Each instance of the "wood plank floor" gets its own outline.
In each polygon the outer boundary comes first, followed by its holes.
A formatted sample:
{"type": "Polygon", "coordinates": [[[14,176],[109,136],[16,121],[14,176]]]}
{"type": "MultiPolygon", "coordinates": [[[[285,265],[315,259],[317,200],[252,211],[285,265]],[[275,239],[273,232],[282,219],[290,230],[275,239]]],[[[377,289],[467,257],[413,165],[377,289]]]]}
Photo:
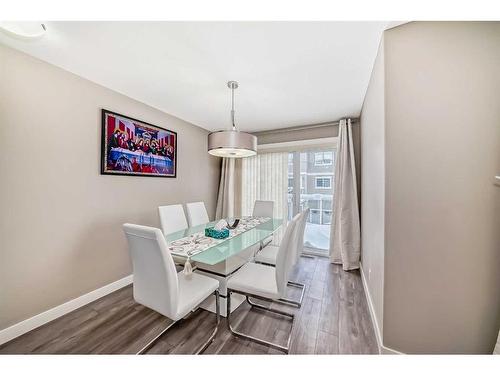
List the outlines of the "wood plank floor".
{"type": "MultiPolygon", "coordinates": [[[[307,284],[303,306],[299,309],[277,305],[276,307],[297,314],[292,334],[291,354],[373,354],[378,352],[374,333],[359,272],[355,271],[345,272],[338,266],[329,263],[328,259],[318,258],[301,258],[293,272],[291,279],[307,284]]],[[[170,323],[170,320],[151,310],[134,302],[132,295],[132,287],[128,286],[0,346],[0,353],[61,354],[128,354],[135,353],[170,323]]],[[[210,335],[215,323],[215,315],[200,309],[171,329],[149,350],[147,354],[190,354],[210,335]]],[[[239,330],[278,343],[285,344],[290,327],[290,321],[273,314],[250,308],[245,302],[232,315],[232,324],[239,330]]],[[[223,317],[216,338],[204,354],[280,354],[281,352],[230,335],[223,317]]],[[[298,289],[289,287],[289,297],[298,298],[298,289]]]]}

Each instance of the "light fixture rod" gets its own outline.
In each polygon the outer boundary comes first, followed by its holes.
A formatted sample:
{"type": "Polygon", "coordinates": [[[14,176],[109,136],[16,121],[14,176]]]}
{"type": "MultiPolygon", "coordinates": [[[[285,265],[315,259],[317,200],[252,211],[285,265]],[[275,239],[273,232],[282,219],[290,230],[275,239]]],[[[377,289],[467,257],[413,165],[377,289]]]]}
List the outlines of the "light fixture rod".
{"type": "Polygon", "coordinates": [[[234,81],[229,81],[227,84],[227,85],[231,90],[231,121],[233,130],[236,130],[235,119],[234,100],[234,91],[237,87],[238,89],[238,82],[234,81]]]}
{"type": "Polygon", "coordinates": [[[235,119],[234,102],[234,88],[231,88],[232,103],[231,112],[231,117],[233,130],[237,129],[236,128],[235,123],[235,119]]]}

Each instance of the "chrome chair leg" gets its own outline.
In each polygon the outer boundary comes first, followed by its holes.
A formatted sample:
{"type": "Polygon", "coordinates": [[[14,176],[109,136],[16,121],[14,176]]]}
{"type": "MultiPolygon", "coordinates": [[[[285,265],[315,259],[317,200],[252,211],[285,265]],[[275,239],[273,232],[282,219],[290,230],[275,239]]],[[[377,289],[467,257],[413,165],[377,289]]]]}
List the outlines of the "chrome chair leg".
{"type": "Polygon", "coordinates": [[[174,321],[170,324],[154,338],[149,342],[140,350],[136,353],[136,355],[140,355],[143,354],[154,345],[155,342],[173,326],[179,321],[174,321]]]}
{"type": "Polygon", "coordinates": [[[305,292],[305,286],[304,284],[292,281],[288,281],[287,284],[288,285],[292,287],[299,288],[301,289],[301,293],[300,297],[298,301],[286,298],[282,298],[277,302],[279,303],[280,301],[293,306],[300,308],[302,304],[305,292]]]}
{"type": "MultiPolygon", "coordinates": [[[[220,321],[220,300],[219,291],[217,290],[214,292],[216,300],[216,324],[215,328],[212,333],[208,339],[194,354],[200,354],[204,352],[207,348],[213,341],[218,330],[219,325],[220,321]]],[[[154,338],[150,341],[140,350],[135,355],[140,355],[145,353],[149,349],[158,341],[160,337],[164,335],[170,328],[176,324],[179,320],[174,321],[170,324],[163,330],[154,338]]]]}
{"type": "Polygon", "coordinates": [[[208,339],[200,348],[195,354],[202,354],[208,347],[213,341],[217,333],[220,321],[220,298],[219,291],[217,290],[213,293],[215,294],[216,312],[216,325],[214,330],[208,339]]]}
{"type": "Polygon", "coordinates": [[[300,256],[300,257],[304,258],[315,259],[315,256],[313,255],[301,253],[300,256]]]}
{"type": "Polygon", "coordinates": [[[250,301],[250,297],[270,302],[276,302],[276,300],[266,298],[242,292],[236,290],[234,291],[227,288],[227,296],[226,300],[227,308],[227,312],[226,316],[228,328],[233,335],[276,349],[284,352],[287,354],[289,353],[291,338],[293,330],[293,326],[295,318],[294,314],[289,313],[278,310],[262,305],[250,301]],[[231,294],[234,292],[240,294],[245,295],[248,303],[253,307],[268,311],[281,316],[284,316],[291,319],[291,327],[286,346],[279,345],[274,343],[245,334],[241,332],[236,331],[231,325],[230,317],[231,307],[231,294]]]}

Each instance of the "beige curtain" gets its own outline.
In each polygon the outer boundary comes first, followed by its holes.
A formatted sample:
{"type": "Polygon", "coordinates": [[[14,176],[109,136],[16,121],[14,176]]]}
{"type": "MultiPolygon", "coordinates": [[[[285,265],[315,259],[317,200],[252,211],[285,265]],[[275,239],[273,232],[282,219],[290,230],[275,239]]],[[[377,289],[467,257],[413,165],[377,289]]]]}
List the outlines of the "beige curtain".
{"type": "Polygon", "coordinates": [[[330,241],[330,258],[333,263],[342,264],[344,270],[351,270],[359,268],[360,256],[360,225],[354,153],[352,130],[351,120],[340,120],[335,169],[334,200],[333,217],[332,221],[330,241]]]}
{"type": "Polygon", "coordinates": [[[241,160],[232,158],[222,158],[220,181],[217,200],[216,213],[216,219],[218,219],[239,216],[241,213],[241,160]]]}
{"type": "Polygon", "coordinates": [[[494,349],[493,354],[495,354],[500,355],[500,330],[497,338],[497,340],[496,345],[494,349]]]}
{"type": "MultiPolygon", "coordinates": [[[[255,155],[257,156],[242,159],[241,176],[242,174],[241,199],[242,215],[251,215],[252,213],[255,200],[270,200],[274,202],[274,214],[275,218],[281,218],[286,222],[288,215],[287,193],[288,185],[288,153],[284,152],[278,153],[270,153],[255,155]]],[[[282,234],[279,230],[274,237],[273,244],[279,244],[282,234]]]]}

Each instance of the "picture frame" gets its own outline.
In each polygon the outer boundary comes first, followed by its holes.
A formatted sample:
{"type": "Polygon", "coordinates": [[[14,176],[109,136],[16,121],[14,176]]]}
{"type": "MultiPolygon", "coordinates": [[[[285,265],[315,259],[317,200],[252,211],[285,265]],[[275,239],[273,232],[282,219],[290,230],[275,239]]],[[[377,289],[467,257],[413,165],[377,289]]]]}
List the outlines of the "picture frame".
{"type": "Polygon", "coordinates": [[[177,133],[159,126],[105,109],[101,109],[101,175],[110,175],[177,178],[177,133]]]}

